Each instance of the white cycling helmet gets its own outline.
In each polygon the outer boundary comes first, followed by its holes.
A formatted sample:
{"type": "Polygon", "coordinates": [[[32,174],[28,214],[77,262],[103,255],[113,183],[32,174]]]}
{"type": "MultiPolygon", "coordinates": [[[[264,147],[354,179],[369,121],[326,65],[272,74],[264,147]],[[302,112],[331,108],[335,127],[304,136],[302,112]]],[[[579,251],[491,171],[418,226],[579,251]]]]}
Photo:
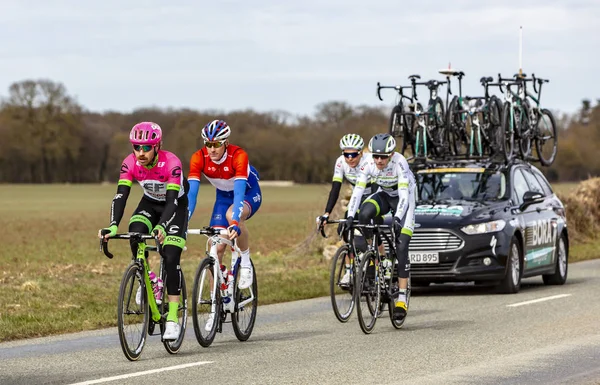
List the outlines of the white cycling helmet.
{"type": "Polygon", "coordinates": [[[396,146],[396,142],[394,138],[389,134],[378,134],[373,136],[370,141],[368,147],[370,152],[374,154],[385,154],[389,155],[393,152],[396,146]]]}
{"type": "Polygon", "coordinates": [[[340,143],[340,147],[342,150],[347,149],[355,149],[359,151],[363,149],[364,145],[364,141],[363,141],[362,137],[357,134],[346,134],[341,138],[340,143]]]}

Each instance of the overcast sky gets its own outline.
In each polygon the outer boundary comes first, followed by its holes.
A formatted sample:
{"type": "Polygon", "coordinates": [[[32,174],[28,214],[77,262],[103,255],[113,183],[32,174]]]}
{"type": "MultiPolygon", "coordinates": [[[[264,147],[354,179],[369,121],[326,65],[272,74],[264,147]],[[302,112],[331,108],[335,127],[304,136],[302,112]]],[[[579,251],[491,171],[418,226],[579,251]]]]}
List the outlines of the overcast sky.
{"type": "MultiPolygon", "coordinates": [[[[442,78],[436,71],[449,65],[465,72],[464,91],[470,95],[483,94],[478,79],[485,75],[513,75],[518,69],[518,47],[519,25],[523,26],[523,71],[551,79],[542,94],[542,102],[547,107],[568,112],[577,110],[583,98],[599,99],[600,39],[600,0],[540,1],[507,0],[496,2],[479,0],[429,1],[370,0],[255,0],[251,1],[159,0],[73,0],[1,0],[0,5],[0,95],[7,96],[9,84],[19,80],[45,78],[62,82],[83,106],[92,111],[116,110],[126,112],[143,106],[186,107],[200,110],[215,109],[227,111],[249,108],[259,111],[283,110],[296,114],[313,114],[318,103],[336,100],[356,105],[392,106],[393,94],[384,94],[384,103],[375,96],[376,81],[388,84],[408,84],[407,76],[416,72],[425,79],[442,78]]],[[[424,101],[427,94],[425,89],[420,92],[424,101]]]]}

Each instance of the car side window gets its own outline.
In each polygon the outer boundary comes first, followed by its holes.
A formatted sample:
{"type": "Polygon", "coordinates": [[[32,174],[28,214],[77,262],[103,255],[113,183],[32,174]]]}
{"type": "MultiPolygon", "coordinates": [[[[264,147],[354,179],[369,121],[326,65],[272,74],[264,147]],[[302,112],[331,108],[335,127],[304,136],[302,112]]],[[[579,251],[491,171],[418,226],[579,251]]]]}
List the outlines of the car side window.
{"type": "Polygon", "coordinates": [[[535,169],[532,169],[533,174],[544,190],[546,196],[550,196],[554,193],[549,183],[540,171],[535,169]]]}
{"type": "Polygon", "coordinates": [[[529,187],[525,178],[521,170],[522,169],[515,169],[513,177],[513,186],[514,194],[519,204],[523,202],[523,196],[525,192],[529,191],[529,187]]]}
{"type": "Polygon", "coordinates": [[[531,171],[527,170],[522,170],[529,185],[531,191],[533,191],[546,195],[545,191],[544,190],[537,179],[535,177],[531,171]]]}

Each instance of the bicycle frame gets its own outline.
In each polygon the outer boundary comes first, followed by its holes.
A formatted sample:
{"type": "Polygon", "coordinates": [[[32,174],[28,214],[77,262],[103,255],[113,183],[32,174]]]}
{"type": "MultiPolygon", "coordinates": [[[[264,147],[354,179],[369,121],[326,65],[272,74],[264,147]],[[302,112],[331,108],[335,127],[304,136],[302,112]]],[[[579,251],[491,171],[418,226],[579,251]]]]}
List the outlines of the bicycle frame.
{"type": "MultiPolygon", "coordinates": [[[[221,263],[218,258],[217,249],[218,245],[225,245],[230,248],[232,257],[229,274],[234,276],[240,266],[241,258],[240,259],[241,251],[235,242],[221,236],[228,236],[228,232],[225,228],[221,230],[209,228],[201,229],[188,229],[187,234],[198,235],[203,235],[207,236],[207,256],[213,260],[213,276],[218,278],[212,282],[211,296],[214,302],[218,285],[223,303],[223,308],[226,312],[235,313],[236,307],[241,310],[247,304],[253,301],[256,296],[251,287],[249,287],[250,297],[235,305],[235,300],[233,300],[233,283],[227,282],[220,267],[221,263]]],[[[202,276],[202,284],[206,278],[206,276],[202,276]]]]}
{"type": "MultiPolygon", "coordinates": [[[[148,251],[156,251],[161,255],[160,264],[159,277],[162,276],[163,262],[160,243],[157,238],[151,235],[131,232],[130,233],[116,234],[108,239],[132,239],[137,242],[138,245],[136,255],[132,256],[133,263],[137,264],[143,272],[146,291],[146,296],[151,313],[152,320],[156,322],[160,321],[161,315],[153,291],[148,273],[150,270],[145,253],[148,251]],[[146,245],[145,240],[149,239],[154,239],[156,243],[156,246],[152,246],[146,245]]],[[[113,259],[113,254],[108,251],[108,241],[100,240],[100,248],[108,258],[113,259]]]]}

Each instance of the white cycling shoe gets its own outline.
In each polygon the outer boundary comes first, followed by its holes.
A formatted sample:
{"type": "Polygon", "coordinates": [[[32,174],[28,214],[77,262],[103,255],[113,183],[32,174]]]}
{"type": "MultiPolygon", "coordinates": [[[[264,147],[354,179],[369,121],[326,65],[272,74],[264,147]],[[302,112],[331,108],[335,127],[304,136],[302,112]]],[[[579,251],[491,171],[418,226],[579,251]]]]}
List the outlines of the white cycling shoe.
{"type": "Polygon", "coordinates": [[[240,279],[238,283],[238,288],[241,289],[246,289],[250,287],[252,285],[253,281],[253,269],[250,265],[250,267],[241,267],[240,270],[240,279]]]}
{"type": "Polygon", "coordinates": [[[176,340],[179,338],[180,332],[180,327],[178,323],[176,322],[171,321],[167,321],[166,324],[165,330],[162,338],[165,340],[176,340]]]}
{"type": "Polygon", "coordinates": [[[214,324],[215,314],[216,313],[212,313],[210,314],[205,326],[205,331],[210,332],[212,329],[214,324]]]}
{"type": "Polygon", "coordinates": [[[342,285],[349,285],[350,283],[350,269],[347,269],[343,277],[340,279],[339,284],[342,285]]]}

